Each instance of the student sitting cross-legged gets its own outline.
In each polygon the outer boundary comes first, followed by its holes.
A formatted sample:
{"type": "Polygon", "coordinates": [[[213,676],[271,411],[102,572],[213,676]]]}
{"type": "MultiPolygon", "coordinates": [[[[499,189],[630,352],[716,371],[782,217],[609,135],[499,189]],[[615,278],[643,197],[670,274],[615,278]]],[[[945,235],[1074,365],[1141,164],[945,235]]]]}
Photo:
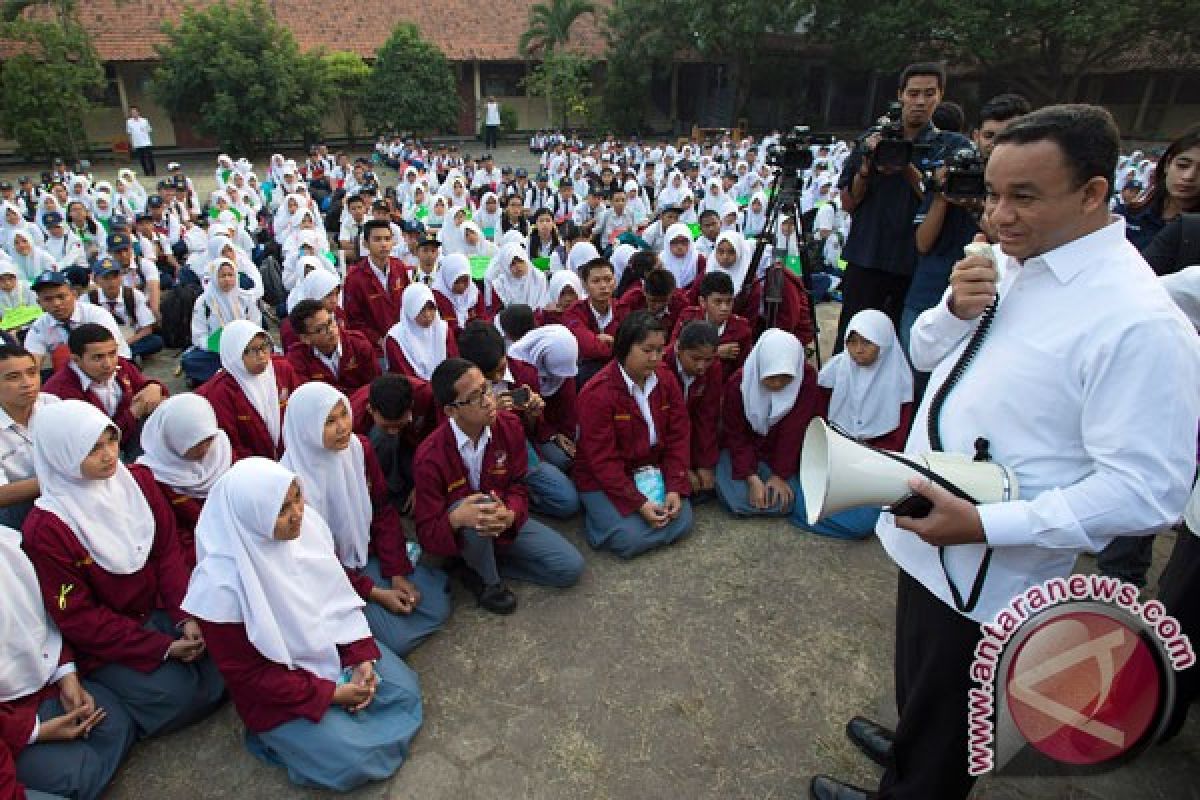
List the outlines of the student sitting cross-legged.
{"type": "Polygon", "coordinates": [[[118,434],[112,422],[93,406],[73,399],[40,409],[33,428],[35,466],[42,492],[24,524],[25,548],[37,572],[46,609],[74,651],[79,669],[116,695],[135,722],[141,738],[177,730],[207,715],[222,699],[224,686],[206,651],[206,643],[198,625],[180,607],[189,580],[168,504],[161,496],[149,471],[136,465],[127,469],[118,458],[118,434]]]}
{"type": "Polygon", "coordinates": [[[404,656],[440,628],[451,612],[445,572],[425,566],[414,567],[407,554],[405,535],[398,509],[389,501],[385,477],[366,437],[353,433],[350,403],[344,395],[327,384],[313,382],[300,387],[292,396],[284,429],[286,448],[281,464],[296,474],[305,487],[307,505],[318,512],[330,525],[338,558],[346,568],[355,589],[368,603],[364,612],[377,639],[398,655],[404,656]]]}
{"type": "Polygon", "coordinates": [[[635,312],[622,322],[613,344],[614,357],[579,394],[580,432],[574,474],[586,515],[585,534],[593,548],[610,550],[623,558],[630,558],[688,535],[692,530],[691,487],[688,476],[690,423],[679,386],[662,360],[666,342],[663,324],[646,311],[635,312]]]}
{"type": "Polygon", "coordinates": [[[300,480],[283,466],[256,456],[240,461],[214,485],[196,528],[198,562],[182,606],[197,619],[229,689],[235,707],[245,725],[247,749],[265,762],[284,767],[293,783],[341,791],[391,776],[403,763],[424,716],[416,674],[397,656],[375,642],[363,610],[364,602],[352,587],[335,552],[332,533],[320,514],[306,506],[300,480]]]}
{"type": "Polygon", "coordinates": [[[429,553],[449,557],[460,556],[469,568],[463,574],[484,608],[497,613],[511,613],[516,608],[516,597],[502,582],[500,576],[563,588],[577,582],[585,565],[578,551],[558,533],[528,516],[526,439],[523,427],[515,416],[497,409],[491,385],[478,368],[464,359],[450,358],[433,371],[433,396],[447,417],[417,450],[414,469],[415,499],[413,516],[421,545],[429,553]]]}

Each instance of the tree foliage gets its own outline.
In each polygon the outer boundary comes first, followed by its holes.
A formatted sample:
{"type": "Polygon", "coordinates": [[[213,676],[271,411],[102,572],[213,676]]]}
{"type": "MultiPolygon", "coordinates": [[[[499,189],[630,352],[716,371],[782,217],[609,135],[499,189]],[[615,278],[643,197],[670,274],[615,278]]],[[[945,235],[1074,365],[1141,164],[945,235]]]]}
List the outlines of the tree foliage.
{"type": "Polygon", "coordinates": [[[21,8],[5,8],[6,20],[0,24],[0,38],[21,43],[20,52],[0,64],[0,130],[17,141],[19,151],[29,158],[44,158],[54,155],[75,157],[88,146],[83,117],[90,105],[88,94],[104,88],[104,70],[87,34],[64,3],[57,22],[27,19],[20,14],[21,8]]]}
{"type": "Polygon", "coordinates": [[[370,77],[370,68],[360,56],[353,52],[335,51],[324,55],[325,80],[343,123],[345,134],[352,147],[355,142],[356,122],[358,117],[362,91],[370,77]]]}
{"type": "Polygon", "coordinates": [[[178,25],[164,24],[167,42],[157,47],[161,63],[155,71],[151,90],[154,97],[168,112],[193,122],[198,132],[216,137],[223,145],[238,153],[252,153],[269,142],[319,136],[328,94],[325,67],[319,55],[302,53],[292,33],[278,23],[262,0],[223,0],[205,9],[185,8],[178,25]]]}
{"type": "Polygon", "coordinates": [[[368,127],[379,133],[409,129],[430,131],[448,127],[455,123],[460,106],[454,70],[441,51],[433,44],[423,39],[415,25],[402,23],[394,29],[388,39],[377,52],[368,81],[362,92],[361,107],[362,115],[368,127]]]}
{"type": "Polygon", "coordinates": [[[576,20],[584,14],[595,14],[595,5],[589,0],[550,0],[533,5],[529,10],[527,29],[518,40],[518,49],[529,56],[540,50],[546,57],[557,47],[566,43],[570,37],[570,31],[576,20]]]}
{"type": "Polygon", "coordinates": [[[524,82],[530,93],[547,98],[560,116],[562,129],[567,129],[569,117],[590,116],[593,102],[591,72],[593,64],[591,60],[578,54],[557,50],[548,53],[545,59],[535,67],[524,82]]]}

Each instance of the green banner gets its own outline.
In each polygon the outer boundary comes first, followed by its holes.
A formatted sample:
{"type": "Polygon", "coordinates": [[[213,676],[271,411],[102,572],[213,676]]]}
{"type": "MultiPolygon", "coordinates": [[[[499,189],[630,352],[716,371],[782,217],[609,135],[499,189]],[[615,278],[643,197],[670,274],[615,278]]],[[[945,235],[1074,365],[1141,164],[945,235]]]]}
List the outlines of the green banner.
{"type": "Polygon", "coordinates": [[[533,266],[544,272],[548,271],[550,267],[550,257],[536,257],[532,259],[533,266]]]}
{"type": "Polygon", "coordinates": [[[485,276],[491,261],[491,256],[482,255],[468,256],[471,268],[471,272],[473,280],[482,280],[485,276]]]}

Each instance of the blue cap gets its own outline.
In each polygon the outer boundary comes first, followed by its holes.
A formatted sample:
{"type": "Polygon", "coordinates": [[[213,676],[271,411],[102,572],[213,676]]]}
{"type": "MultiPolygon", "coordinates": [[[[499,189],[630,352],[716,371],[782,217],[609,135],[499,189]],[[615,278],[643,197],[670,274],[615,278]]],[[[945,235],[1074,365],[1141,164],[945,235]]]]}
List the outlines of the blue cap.
{"type": "Polygon", "coordinates": [[[60,212],[52,211],[45,214],[43,219],[46,227],[52,227],[58,225],[62,225],[64,220],[63,216],[60,212]]]}
{"type": "Polygon", "coordinates": [[[107,238],[107,247],[110,252],[114,252],[132,247],[132,243],[130,237],[124,233],[117,232],[110,234],[107,238]]]}
{"type": "Polygon", "coordinates": [[[58,286],[63,286],[69,283],[68,277],[64,272],[55,270],[47,270],[39,274],[30,287],[35,291],[43,287],[58,286]]]}
{"type": "Polygon", "coordinates": [[[424,224],[416,220],[402,220],[400,226],[403,233],[421,234],[425,232],[425,228],[424,224]]]}
{"type": "Polygon", "coordinates": [[[103,276],[107,274],[114,273],[121,274],[121,267],[110,257],[106,256],[98,259],[94,265],[93,270],[94,274],[98,276],[103,276]]]}
{"type": "Polygon", "coordinates": [[[72,265],[63,270],[63,274],[67,277],[68,281],[72,286],[86,289],[89,285],[91,280],[90,274],[87,268],[76,265],[72,265]]]}

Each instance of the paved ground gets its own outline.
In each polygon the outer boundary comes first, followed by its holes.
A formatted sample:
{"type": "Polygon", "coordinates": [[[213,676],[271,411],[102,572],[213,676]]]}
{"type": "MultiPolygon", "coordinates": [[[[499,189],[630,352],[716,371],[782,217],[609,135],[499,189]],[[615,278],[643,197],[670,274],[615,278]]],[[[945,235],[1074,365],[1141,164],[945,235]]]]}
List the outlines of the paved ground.
{"type": "MultiPolygon", "coordinates": [[[[456,587],[458,607],[447,629],[414,653],[409,661],[421,676],[427,718],[409,761],[392,781],[359,790],[354,797],[435,800],[557,799],[650,800],[805,797],[808,777],[819,770],[868,784],[879,774],[842,736],[844,721],[858,712],[893,721],[891,669],[895,570],[875,540],[850,544],[805,534],[785,522],[735,521],[711,505],[698,510],[692,538],[628,564],[586,550],[577,519],[558,526],[587,553],[588,570],[580,585],[564,592],[517,585],[520,607],[511,618],[481,613],[456,587]]],[[[186,732],[138,745],[110,795],[116,800],[156,797],[317,797],[288,784],[282,771],[259,764],[241,747],[241,724],[229,706],[186,732]]],[[[992,800],[1200,799],[1200,725],[1194,720],[1177,741],[1112,774],[1085,778],[1006,778],[982,781],[975,796],[992,800]]],[[[1164,535],[1157,545],[1156,576],[1174,539],[1164,535]]],[[[147,369],[170,379],[171,362],[160,356],[147,369]]],[[[836,307],[821,308],[827,339],[836,307]]]]}

